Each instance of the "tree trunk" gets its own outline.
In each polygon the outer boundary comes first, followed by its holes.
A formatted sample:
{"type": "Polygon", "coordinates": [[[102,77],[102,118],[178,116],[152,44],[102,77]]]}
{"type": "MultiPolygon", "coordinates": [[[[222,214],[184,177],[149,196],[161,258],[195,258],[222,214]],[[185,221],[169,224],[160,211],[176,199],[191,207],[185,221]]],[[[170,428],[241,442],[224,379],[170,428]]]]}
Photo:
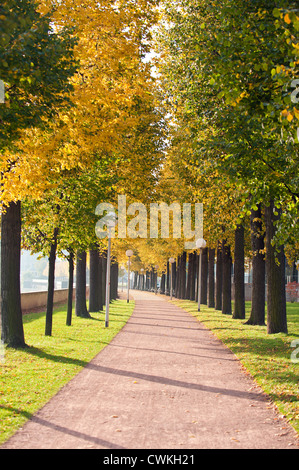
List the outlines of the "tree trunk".
{"type": "Polygon", "coordinates": [[[199,261],[200,257],[198,253],[196,253],[195,264],[195,296],[194,300],[198,303],[198,292],[199,274],[199,261]]]}
{"type": "Polygon", "coordinates": [[[102,273],[102,280],[101,284],[102,294],[102,299],[103,305],[106,305],[106,284],[107,266],[107,252],[105,252],[101,255],[102,273]]]}
{"type": "MultiPolygon", "coordinates": [[[[116,300],[117,298],[118,277],[118,263],[117,263],[114,261],[112,261],[111,264],[111,274],[110,293],[110,299],[112,300],[116,300]]],[[[142,280],[140,275],[140,281],[139,286],[141,290],[141,282],[142,280]]]]}
{"type": "Polygon", "coordinates": [[[193,273],[192,264],[193,266],[193,253],[189,253],[188,256],[188,261],[187,274],[186,293],[186,299],[191,300],[191,280],[193,273]]]}
{"type": "Polygon", "coordinates": [[[181,257],[181,273],[180,275],[181,279],[180,283],[181,299],[185,299],[186,297],[186,257],[187,255],[185,251],[184,251],[181,257]]]}
{"type": "Polygon", "coordinates": [[[257,210],[251,210],[251,219],[250,217],[251,233],[252,263],[252,304],[250,317],[246,323],[253,325],[265,325],[265,266],[264,243],[264,233],[262,221],[262,215],[261,206],[259,203],[257,210]]]}
{"type": "Polygon", "coordinates": [[[170,295],[170,272],[169,263],[167,260],[166,271],[166,295],[170,295]]]}
{"type": "Polygon", "coordinates": [[[89,312],[97,312],[103,309],[102,301],[101,288],[101,277],[100,262],[100,258],[99,253],[97,249],[91,249],[89,253],[90,257],[90,270],[89,293],[89,312]]]}
{"type": "Polygon", "coordinates": [[[243,225],[238,225],[235,231],[235,248],[234,271],[234,295],[235,293],[233,319],[245,319],[245,294],[244,271],[244,229],[243,225]]]}
{"type": "Polygon", "coordinates": [[[222,303],[223,277],[223,273],[222,252],[222,247],[221,242],[218,241],[217,252],[216,276],[216,290],[215,309],[218,310],[222,311],[222,303]]]}
{"type": "Polygon", "coordinates": [[[180,283],[180,256],[179,254],[177,258],[176,269],[176,275],[175,292],[175,297],[177,298],[181,298],[179,297],[180,295],[179,289],[180,283]]]}
{"type": "Polygon", "coordinates": [[[163,272],[161,276],[160,287],[160,292],[161,294],[165,294],[165,273],[163,272]]]}
{"type": "Polygon", "coordinates": [[[293,262],[291,267],[292,269],[291,282],[297,282],[298,284],[298,273],[297,269],[296,262],[293,262]]]}
{"type": "Polygon", "coordinates": [[[1,217],[1,304],[2,342],[13,348],[22,348],[26,347],[23,326],[21,304],[20,279],[21,238],[21,201],[15,203],[11,203],[9,207],[6,207],[1,217]]]}
{"type": "Polygon", "coordinates": [[[68,296],[67,315],[66,324],[67,326],[71,326],[72,322],[72,318],[73,298],[73,292],[74,272],[74,252],[71,250],[69,254],[69,275],[68,292],[68,296]]]}
{"type": "Polygon", "coordinates": [[[195,300],[196,278],[196,269],[197,255],[195,251],[192,255],[192,271],[190,289],[190,300],[193,301],[195,300]]]}
{"type": "Polygon", "coordinates": [[[208,283],[208,248],[203,248],[202,251],[202,259],[201,280],[201,296],[200,303],[203,304],[207,305],[207,301],[208,283]]]}
{"type": "Polygon", "coordinates": [[[52,334],[53,307],[54,303],[55,274],[56,253],[57,249],[57,241],[59,229],[58,228],[54,228],[53,238],[50,249],[49,261],[48,282],[48,289],[47,306],[46,315],[45,336],[51,336],[52,334]]]}
{"type": "Polygon", "coordinates": [[[230,246],[226,244],[226,240],[223,240],[222,250],[223,270],[223,278],[222,307],[222,314],[232,314],[231,303],[231,271],[232,263],[230,246]]]}
{"type": "Polygon", "coordinates": [[[276,209],[272,200],[269,206],[265,208],[266,236],[266,261],[267,283],[267,330],[268,334],[273,334],[282,332],[287,333],[286,299],[285,282],[285,258],[283,246],[278,247],[272,246],[272,241],[276,231],[275,224],[279,219],[281,215],[281,209],[276,209]]]}
{"type": "Polygon", "coordinates": [[[86,252],[77,252],[76,269],[76,306],[75,308],[76,316],[86,318],[90,318],[90,314],[88,312],[86,304],[86,252]]]}
{"type": "Polygon", "coordinates": [[[215,249],[209,248],[208,257],[208,307],[211,308],[215,308],[215,286],[214,271],[215,253],[215,249]]]}

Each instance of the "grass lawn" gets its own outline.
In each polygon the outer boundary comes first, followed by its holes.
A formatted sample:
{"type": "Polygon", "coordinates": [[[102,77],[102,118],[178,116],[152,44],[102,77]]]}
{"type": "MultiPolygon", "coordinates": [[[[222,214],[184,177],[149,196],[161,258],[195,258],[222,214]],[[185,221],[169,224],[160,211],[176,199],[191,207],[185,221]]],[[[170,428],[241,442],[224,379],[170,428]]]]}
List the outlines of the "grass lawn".
{"type": "Polygon", "coordinates": [[[73,377],[100,351],[106,346],[125,324],[133,312],[134,302],[127,304],[126,300],[116,300],[111,303],[109,313],[109,328],[105,328],[105,312],[91,313],[92,319],[83,319],[73,315],[72,326],[66,326],[66,306],[56,307],[53,318],[53,326],[52,337],[44,336],[45,322],[45,313],[36,313],[25,315],[24,320],[25,341],[29,347],[22,350],[7,348],[1,351],[0,370],[0,443],[4,442],[56,393],[64,385],[73,377]]]}
{"type": "MultiPolygon", "coordinates": [[[[197,312],[197,303],[186,300],[173,300],[173,303],[181,307],[196,317],[220,339],[237,357],[261,387],[270,397],[280,411],[299,434],[299,303],[287,303],[288,335],[283,333],[268,335],[264,326],[255,326],[245,325],[245,320],[232,319],[232,315],[224,315],[219,311],[201,305],[201,312],[197,312]],[[290,347],[293,340],[297,343],[295,347],[290,347]]],[[[246,302],[246,319],[250,317],[251,302],[246,302]]]]}

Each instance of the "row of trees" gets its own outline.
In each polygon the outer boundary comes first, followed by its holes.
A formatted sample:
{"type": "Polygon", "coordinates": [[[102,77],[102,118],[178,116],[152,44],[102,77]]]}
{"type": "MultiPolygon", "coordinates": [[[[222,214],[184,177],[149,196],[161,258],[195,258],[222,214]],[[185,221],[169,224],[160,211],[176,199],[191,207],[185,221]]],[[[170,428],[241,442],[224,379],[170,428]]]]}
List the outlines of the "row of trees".
{"type": "Polygon", "coordinates": [[[2,342],[14,347],[25,347],[20,297],[20,251],[22,247],[49,257],[48,301],[45,333],[51,336],[52,322],[55,261],[57,255],[66,257],[70,264],[70,279],[75,262],[78,270],[77,314],[86,314],[86,306],[80,302],[80,265],[84,263],[84,254],[91,250],[106,251],[106,241],[97,239],[95,231],[96,219],[95,208],[102,201],[115,202],[118,193],[126,192],[128,198],[141,200],[149,196],[160,173],[157,169],[163,158],[163,126],[161,110],[158,106],[150,64],[143,60],[150,47],[150,30],[156,19],[155,0],[83,1],[76,4],[71,0],[5,0],[0,7],[1,24],[0,35],[0,77],[5,82],[6,102],[0,106],[1,136],[0,148],[1,186],[1,293],[2,342]]]}
{"type": "Polygon", "coordinates": [[[250,322],[259,323],[264,322],[265,288],[265,265],[267,277],[267,324],[269,333],[287,332],[284,269],[286,253],[291,263],[299,258],[298,243],[298,140],[297,136],[298,118],[296,82],[298,75],[298,10],[295,2],[279,1],[246,2],[178,0],[163,2],[162,19],[157,37],[159,60],[160,85],[165,93],[165,106],[169,113],[169,150],[160,187],[164,196],[170,202],[175,200],[204,203],[204,236],[210,249],[215,250],[221,245],[223,258],[234,257],[236,280],[235,289],[238,296],[237,283],[243,279],[243,239],[247,240],[245,255],[250,256],[253,266],[253,298],[250,322]],[[168,191],[170,180],[172,191],[168,191]]]}
{"type": "MultiPolygon", "coordinates": [[[[1,284],[2,340],[10,346],[25,346],[20,299],[20,250],[22,246],[34,252],[41,252],[49,257],[49,291],[45,334],[51,334],[56,255],[69,259],[71,280],[75,263],[78,270],[77,312],[86,315],[84,276],[85,253],[90,253],[90,262],[100,259],[106,248],[106,240],[97,240],[95,206],[104,201],[117,205],[117,194],[126,194],[127,202],[204,203],[204,237],[207,241],[209,258],[222,259],[223,273],[216,282],[216,293],[222,279],[222,292],[229,292],[231,262],[235,268],[235,316],[242,317],[244,310],[242,287],[244,280],[244,257],[253,258],[253,295],[250,322],[261,325],[265,316],[265,265],[267,274],[267,332],[287,331],[284,274],[285,252],[291,261],[298,259],[298,143],[296,132],[298,117],[296,83],[298,72],[298,13],[295,3],[284,0],[247,2],[180,0],[158,2],[154,0],[85,0],[75,5],[72,0],[5,0],[0,7],[0,78],[5,82],[6,104],[0,106],[1,132],[1,284]],[[156,32],[156,76],[151,75],[151,67],[145,58],[151,47],[151,37],[154,24],[156,32]]],[[[181,240],[114,240],[113,253],[120,265],[126,263],[125,251],[130,245],[136,253],[134,263],[136,269],[164,269],[170,255],[177,258],[177,279],[181,291],[195,292],[192,276],[184,283],[186,255],[190,256],[189,270],[196,268],[196,255],[185,251],[181,240]]],[[[231,313],[230,300],[221,295],[223,313],[231,313]]]]}

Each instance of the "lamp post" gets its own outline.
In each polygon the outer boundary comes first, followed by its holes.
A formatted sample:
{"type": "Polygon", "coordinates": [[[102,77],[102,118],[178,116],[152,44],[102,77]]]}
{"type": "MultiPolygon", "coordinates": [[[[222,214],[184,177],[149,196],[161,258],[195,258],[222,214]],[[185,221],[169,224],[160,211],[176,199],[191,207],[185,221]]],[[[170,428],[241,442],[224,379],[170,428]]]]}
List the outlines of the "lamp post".
{"type": "Polygon", "coordinates": [[[105,327],[109,327],[109,315],[110,293],[110,277],[111,255],[111,230],[114,226],[115,228],[116,222],[115,213],[112,212],[106,215],[110,218],[108,219],[106,223],[108,230],[108,249],[107,258],[106,279],[106,299],[105,320],[105,327]]]}
{"type": "Polygon", "coordinates": [[[170,276],[171,280],[170,285],[170,300],[172,300],[173,283],[173,279],[172,272],[173,271],[172,266],[175,261],[175,260],[172,256],[170,259],[169,257],[170,269],[170,276]]]}
{"type": "Polygon", "coordinates": [[[130,249],[126,251],[126,255],[128,258],[128,277],[127,294],[127,303],[129,303],[129,297],[130,281],[130,259],[132,255],[133,257],[133,251],[130,249]]]}
{"type": "Polygon", "coordinates": [[[199,263],[198,282],[198,311],[200,311],[201,290],[201,275],[202,257],[202,248],[205,248],[206,246],[206,241],[203,239],[200,239],[196,240],[196,247],[199,248],[200,252],[199,257],[199,263]]]}

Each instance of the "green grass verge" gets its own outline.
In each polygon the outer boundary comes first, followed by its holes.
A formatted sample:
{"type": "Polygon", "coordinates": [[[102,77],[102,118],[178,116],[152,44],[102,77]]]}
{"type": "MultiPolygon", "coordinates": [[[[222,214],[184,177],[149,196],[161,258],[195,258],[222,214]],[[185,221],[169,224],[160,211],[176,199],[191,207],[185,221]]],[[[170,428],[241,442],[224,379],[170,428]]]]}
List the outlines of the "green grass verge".
{"type": "MultiPolygon", "coordinates": [[[[299,363],[294,361],[299,359],[299,303],[287,303],[288,335],[283,333],[268,335],[264,326],[257,326],[245,325],[245,320],[232,319],[232,315],[224,315],[219,311],[201,305],[201,312],[197,312],[197,303],[186,300],[173,300],[173,303],[188,311],[200,321],[233,352],[269,397],[299,434],[299,363]],[[297,343],[296,349],[290,345],[294,339],[297,343]]],[[[250,317],[251,302],[246,302],[246,319],[250,317]]]]}
{"type": "Polygon", "coordinates": [[[66,326],[66,306],[62,306],[54,310],[52,337],[44,336],[45,322],[45,313],[36,313],[25,315],[24,320],[25,341],[29,347],[22,350],[7,348],[1,353],[0,372],[0,443],[4,442],[53,396],[91,360],[99,352],[107,345],[126,323],[134,309],[134,301],[127,304],[126,300],[116,300],[111,303],[109,313],[109,327],[105,329],[104,312],[91,313],[92,319],[83,319],[73,315],[72,326],[66,326]]]}

